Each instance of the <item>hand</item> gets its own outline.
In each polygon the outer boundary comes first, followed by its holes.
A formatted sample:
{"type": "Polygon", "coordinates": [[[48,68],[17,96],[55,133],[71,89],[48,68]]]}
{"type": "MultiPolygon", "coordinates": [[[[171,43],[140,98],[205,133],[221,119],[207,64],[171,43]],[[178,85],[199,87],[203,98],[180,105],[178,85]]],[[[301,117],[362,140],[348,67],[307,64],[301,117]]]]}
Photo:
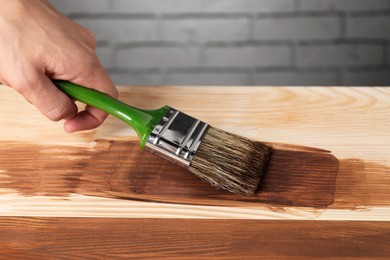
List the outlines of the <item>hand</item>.
{"type": "Polygon", "coordinates": [[[50,79],[60,79],[69,81],[104,92],[114,97],[118,97],[118,92],[96,56],[95,50],[96,46],[96,40],[93,34],[85,28],[68,18],[53,7],[45,0],[0,0],[0,82],[13,88],[39,109],[45,116],[54,121],[65,119],[64,128],[69,132],[91,129],[101,125],[107,116],[104,112],[87,106],[84,111],[79,112],[74,102],[57,88],[50,79]]]}

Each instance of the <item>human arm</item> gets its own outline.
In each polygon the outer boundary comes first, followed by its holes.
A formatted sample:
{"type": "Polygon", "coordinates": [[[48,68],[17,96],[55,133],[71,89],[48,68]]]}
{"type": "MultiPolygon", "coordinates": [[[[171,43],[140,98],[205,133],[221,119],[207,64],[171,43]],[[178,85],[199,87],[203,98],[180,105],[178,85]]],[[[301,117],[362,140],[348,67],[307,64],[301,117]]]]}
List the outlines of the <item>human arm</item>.
{"type": "Polygon", "coordinates": [[[78,111],[74,102],[54,85],[50,80],[55,79],[67,80],[77,84],[102,91],[116,98],[118,93],[114,85],[99,61],[95,53],[96,39],[90,31],[68,18],[57,10],[46,0],[0,0],[0,82],[15,89],[42,112],[45,116],[54,121],[65,120],[64,127],[66,131],[71,132],[90,129],[100,126],[107,116],[104,112],[88,106],[82,111],[78,111]]]}

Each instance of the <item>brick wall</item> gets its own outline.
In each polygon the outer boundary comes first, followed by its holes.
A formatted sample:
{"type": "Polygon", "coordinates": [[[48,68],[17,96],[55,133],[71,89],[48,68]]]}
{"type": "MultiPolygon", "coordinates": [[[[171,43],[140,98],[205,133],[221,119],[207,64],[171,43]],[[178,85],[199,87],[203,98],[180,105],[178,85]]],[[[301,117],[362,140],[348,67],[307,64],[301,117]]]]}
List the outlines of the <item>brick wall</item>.
{"type": "Polygon", "coordinates": [[[50,0],[54,5],[75,20],[94,31],[98,40],[98,54],[116,84],[139,85],[390,85],[390,0],[50,0]]]}

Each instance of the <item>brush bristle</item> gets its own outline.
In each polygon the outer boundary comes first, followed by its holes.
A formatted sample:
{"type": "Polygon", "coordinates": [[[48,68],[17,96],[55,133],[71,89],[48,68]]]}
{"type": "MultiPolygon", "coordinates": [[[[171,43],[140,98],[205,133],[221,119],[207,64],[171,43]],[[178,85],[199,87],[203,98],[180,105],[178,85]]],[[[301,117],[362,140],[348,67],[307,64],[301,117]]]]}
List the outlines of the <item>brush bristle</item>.
{"type": "Polygon", "coordinates": [[[210,183],[214,186],[227,190],[234,193],[245,195],[253,195],[256,193],[267,164],[272,148],[264,144],[247,139],[210,126],[195,155],[189,168],[190,171],[202,179],[210,183]]]}

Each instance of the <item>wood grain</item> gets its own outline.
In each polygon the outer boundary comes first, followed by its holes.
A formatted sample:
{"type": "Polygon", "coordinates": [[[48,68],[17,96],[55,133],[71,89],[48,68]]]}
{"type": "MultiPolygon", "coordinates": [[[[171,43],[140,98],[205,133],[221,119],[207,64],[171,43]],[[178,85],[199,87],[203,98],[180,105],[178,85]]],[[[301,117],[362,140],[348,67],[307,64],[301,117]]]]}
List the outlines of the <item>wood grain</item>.
{"type": "Polygon", "coordinates": [[[127,219],[73,218],[0,218],[0,251],[8,257],[4,258],[0,255],[0,259],[79,259],[240,259],[357,259],[387,259],[390,255],[390,222],[384,222],[318,221],[269,221],[239,220],[207,220],[127,219]]]}

